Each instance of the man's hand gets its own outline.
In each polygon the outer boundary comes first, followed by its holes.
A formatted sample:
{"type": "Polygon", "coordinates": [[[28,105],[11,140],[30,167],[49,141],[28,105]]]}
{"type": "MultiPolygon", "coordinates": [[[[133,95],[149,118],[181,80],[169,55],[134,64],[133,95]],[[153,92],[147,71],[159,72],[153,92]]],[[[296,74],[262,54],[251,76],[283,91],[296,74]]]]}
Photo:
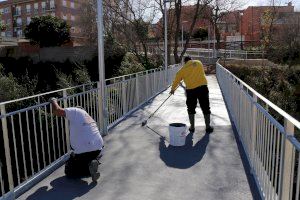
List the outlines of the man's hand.
{"type": "Polygon", "coordinates": [[[50,97],[52,98],[49,98],[48,102],[49,100],[49,103],[57,102],[57,99],[54,97],[50,97]]]}
{"type": "Polygon", "coordinates": [[[169,94],[172,95],[174,95],[175,91],[173,90],[171,90],[169,94]]]}

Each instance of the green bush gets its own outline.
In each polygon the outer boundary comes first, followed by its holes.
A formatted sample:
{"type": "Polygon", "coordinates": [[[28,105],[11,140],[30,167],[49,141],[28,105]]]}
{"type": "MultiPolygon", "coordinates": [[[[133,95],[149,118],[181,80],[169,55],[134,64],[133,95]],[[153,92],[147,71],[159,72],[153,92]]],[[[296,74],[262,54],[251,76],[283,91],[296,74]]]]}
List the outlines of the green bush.
{"type": "Polygon", "coordinates": [[[131,53],[127,53],[124,57],[122,63],[121,61],[121,66],[118,72],[119,75],[125,75],[135,73],[146,70],[144,66],[140,63],[135,55],[131,53]]]}
{"type": "Polygon", "coordinates": [[[241,79],[248,84],[257,91],[276,105],[300,121],[299,110],[300,112],[300,69],[285,67],[252,67],[244,66],[230,65],[226,67],[230,70],[230,71],[241,79]]]}

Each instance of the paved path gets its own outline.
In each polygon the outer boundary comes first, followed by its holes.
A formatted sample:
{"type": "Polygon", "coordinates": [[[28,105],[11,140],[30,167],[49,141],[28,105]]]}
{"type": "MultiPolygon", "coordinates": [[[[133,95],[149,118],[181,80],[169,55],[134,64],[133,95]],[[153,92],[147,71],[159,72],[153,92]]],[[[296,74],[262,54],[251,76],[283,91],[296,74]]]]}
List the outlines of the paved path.
{"type": "Polygon", "coordinates": [[[196,133],[188,135],[185,147],[173,147],[168,144],[168,123],[179,122],[188,123],[188,119],[185,104],[184,90],[180,88],[148,123],[148,127],[141,127],[141,122],[168,96],[168,91],[158,96],[144,108],[139,110],[110,131],[110,135],[105,137],[105,148],[100,169],[101,173],[100,181],[96,184],[91,183],[91,178],[86,178],[74,180],[67,179],[64,175],[62,166],[47,178],[18,199],[64,200],[79,199],[124,200],[201,200],[238,199],[245,200],[258,198],[250,178],[246,174],[248,173],[247,166],[240,155],[239,150],[222,96],[215,76],[208,76],[212,114],[212,124],[215,128],[215,132],[209,135],[205,134],[204,120],[200,109],[198,107],[196,118],[196,133]]]}

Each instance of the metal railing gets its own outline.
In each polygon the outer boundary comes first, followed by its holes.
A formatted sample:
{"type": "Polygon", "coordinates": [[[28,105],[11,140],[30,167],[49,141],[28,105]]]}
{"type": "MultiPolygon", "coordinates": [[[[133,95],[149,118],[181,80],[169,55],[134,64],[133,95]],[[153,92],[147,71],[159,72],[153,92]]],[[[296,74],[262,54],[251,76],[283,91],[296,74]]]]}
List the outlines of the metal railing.
{"type": "Polygon", "coordinates": [[[300,142],[295,138],[294,133],[299,134],[300,127],[300,123],[249,86],[226,69],[217,62],[216,70],[218,81],[228,108],[230,115],[239,135],[251,167],[252,173],[260,190],[261,196],[265,199],[278,199],[282,200],[299,199],[300,179],[300,153],[300,142]]]}
{"type": "MultiPolygon", "coordinates": [[[[101,119],[99,112],[100,88],[97,83],[89,83],[87,84],[23,98],[16,100],[0,103],[1,116],[0,147],[0,152],[5,152],[0,154],[0,199],[11,195],[14,196],[17,191],[45,169],[50,167],[58,160],[67,156],[70,150],[69,139],[69,125],[67,120],[62,118],[57,117],[52,114],[52,105],[47,101],[50,96],[54,96],[58,98],[59,105],[63,107],[82,106],[99,124],[101,119]]],[[[126,115],[133,111],[153,97],[166,89],[171,82],[178,69],[177,65],[168,67],[168,80],[165,80],[165,70],[160,68],[110,79],[106,79],[106,92],[108,111],[108,127],[116,125],[126,115]]]]}
{"type": "Polygon", "coordinates": [[[192,56],[204,57],[211,58],[223,57],[229,59],[251,59],[264,58],[264,52],[262,51],[255,51],[235,50],[231,50],[223,49],[215,50],[215,53],[213,49],[206,49],[192,48],[188,48],[186,51],[186,53],[192,56]]]}

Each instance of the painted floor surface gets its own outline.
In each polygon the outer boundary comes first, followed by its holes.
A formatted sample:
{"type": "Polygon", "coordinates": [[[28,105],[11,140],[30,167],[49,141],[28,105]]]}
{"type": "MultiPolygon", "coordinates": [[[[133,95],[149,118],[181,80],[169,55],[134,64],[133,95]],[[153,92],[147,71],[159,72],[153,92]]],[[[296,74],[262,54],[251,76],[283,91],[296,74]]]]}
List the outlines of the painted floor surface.
{"type": "Polygon", "coordinates": [[[208,76],[212,117],[212,125],[216,128],[212,134],[205,134],[204,120],[201,110],[197,107],[196,124],[196,133],[187,135],[186,145],[182,147],[174,147],[169,145],[168,125],[175,122],[188,123],[184,91],[181,87],[175,93],[148,123],[148,127],[141,127],[141,122],[167,98],[169,91],[162,93],[147,105],[133,114],[110,131],[109,135],[104,138],[105,146],[100,168],[101,176],[97,184],[92,183],[91,178],[75,179],[67,179],[63,174],[64,166],[58,169],[48,177],[19,198],[31,200],[59,200],[86,199],[119,200],[185,200],[194,199],[201,200],[236,199],[240,200],[259,199],[256,191],[244,158],[240,153],[227,111],[224,101],[215,76],[208,76]]]}

